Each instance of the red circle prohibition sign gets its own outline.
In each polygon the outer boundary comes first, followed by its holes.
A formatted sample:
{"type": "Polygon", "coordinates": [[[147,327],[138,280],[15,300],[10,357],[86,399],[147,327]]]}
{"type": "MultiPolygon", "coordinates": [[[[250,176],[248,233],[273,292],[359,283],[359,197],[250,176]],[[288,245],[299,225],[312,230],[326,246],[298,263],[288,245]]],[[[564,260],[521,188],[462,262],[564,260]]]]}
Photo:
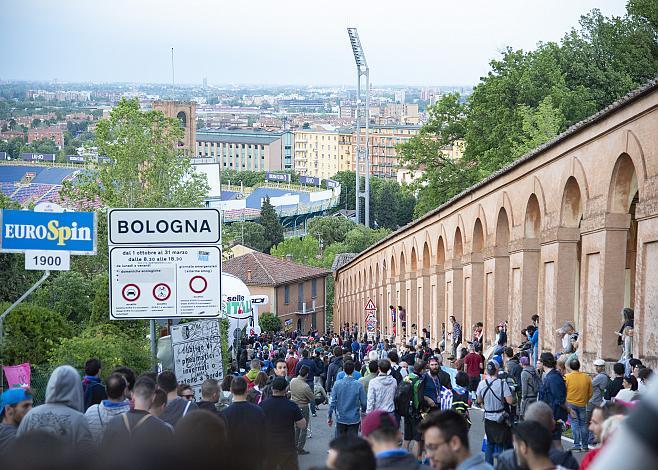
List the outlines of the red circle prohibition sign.
{"type": "Polygon", "coordinates": [[[122,289],[122,296],[125,300],[129,302],[133,302],[137,300],[140,296],[141,295],[141,291],[139,287],[135,284],[126,284],[122,289]],[[134,298],[129,298],[126,294],[130,287],[137,291],[136,292],[132,291],[130,291],[134,293],[134,298]]]}
{"type": "Polygon", "coordinates": [[[162,302],[167,300],[170,298],[171,294],[171,289],[167,284],[163,283],[158,283],[153,287],[153,291],[152,292],[155,299],[162,302]],[[156,295],[156,289],[157,289],[163,285],[166,289],[166,293],[167,291],[166,297],[162,298],[158,297],[158,295],[156,295]]]}
{"type": "Polygon", "coordinates": [[[193,277],[192,277],[189,282],[189,286],[191,291],[198,294],[203,292],[207,289],[208,283],[206,279],[202,276],[198,275],[193,277]],[[199,279],[203,281],[203,286],[202,288],[197,290],[193,286],[195,280],[196,280],[199,279]]]}

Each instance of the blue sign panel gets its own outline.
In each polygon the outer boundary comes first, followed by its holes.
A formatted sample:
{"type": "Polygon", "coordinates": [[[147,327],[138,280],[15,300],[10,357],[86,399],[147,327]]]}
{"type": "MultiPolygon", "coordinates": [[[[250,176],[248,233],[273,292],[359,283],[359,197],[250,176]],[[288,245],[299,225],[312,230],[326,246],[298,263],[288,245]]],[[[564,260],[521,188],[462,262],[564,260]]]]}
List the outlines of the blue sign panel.
{"type": "Polygon", "coordinates": [[[268,181],[286,182],[290,182],[290,174],[284,174],[270,173],[268,172],[265,179],[268,181]]]}
{"type": "Polygon", "coordinates": [[[111,163],[111,159],[109,157],[103,156],[98,156],[98,163],[111,163]]]}
{"type": "Polygon", "coordinates": [[[335,188],[339,186],[339,184],[337,181],[326,179],[328,180],[325,180],[326,187],[329,189],[331,189],[335,188]]]}
{"type": "Polygon", "coordinates": [[[27,161],[45,161],[54,162],[55,160],[55,155],[53,154],[47,154],[25,153],[21,153],[20,157],[21,157],[22,160],[27,161]]]}
{"type": "Polygon", "coordinates": [[[64,212],[60,213],[11,210],[2,210],[0,216],[0,251],[50,250],[67,251],[79,253],[96,253],[96,236],[95,213],[91,212],[64,212]]]}
{"type": "Polygon", "coordinates": [[[0,152],[0,160],[5,160],[9,159],[7,157],[7,153],[5,152],[0,152]]]}
{"type": "Polygon", "coordinates": [[[320,186],[321,182],[320,178],[304,176],[300,176],[300,184],[306,185],[319,186],[320,186]]]}

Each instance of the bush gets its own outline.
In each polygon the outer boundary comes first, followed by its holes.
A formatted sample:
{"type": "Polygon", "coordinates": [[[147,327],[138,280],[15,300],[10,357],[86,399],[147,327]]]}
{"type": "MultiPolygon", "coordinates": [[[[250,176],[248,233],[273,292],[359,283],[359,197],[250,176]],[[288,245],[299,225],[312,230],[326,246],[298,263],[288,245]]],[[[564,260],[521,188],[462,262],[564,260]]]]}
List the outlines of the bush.
{"type": "Polygon", "coordinates": [[[68,364],[80,370],[84,369],[85,361],[93,357],[100,358],[102,365],[102,372],[104,376],[116,366],[123,365],[133,368],[137,373],[151,369],[150,353],[148,340],[144,337],[140,340],[130,336],[121,330],[121,328],[112,324],[105,324],[97,326],[88,327],[77,336],[61,340],[53,349],[48,360],[52,366],[68,364]]]}
{"type": "MultiPolygon", "coordinates": [[[[1,351],[2,359],[5,364],[19,364],[27,361],[33,364],[44,364],[48,359],[49,353],[53,346],[62,338],[69,338],[73,333],[73,326],[61,313],[30,303],[21,303],[4,319],[4,336],[5,340],[3,350],[1,351]]],[[[0,311],[4,311],[10,304],[0,304],[0,311]]]]}
{"type": "Polygon", "coordinates": [[[93,297],[93,290],[92,283],[81,274],[75,271],[70,271],[57,274],[52,281],[41,287],[35,294],[34,302],[46,308],[51,308],[56,311],[63,314],[65,318],[76,323],[80,323],[88,321],[91,313],[91,300],[93,297]]]}
{"type": "Polygon", "coordinates": [[[281,330],[281,320],[276,314],[268,312],[263,312],[259,317],[259,322],[261,329],[265,332],[269,332],[273,333],[281,330]]]}

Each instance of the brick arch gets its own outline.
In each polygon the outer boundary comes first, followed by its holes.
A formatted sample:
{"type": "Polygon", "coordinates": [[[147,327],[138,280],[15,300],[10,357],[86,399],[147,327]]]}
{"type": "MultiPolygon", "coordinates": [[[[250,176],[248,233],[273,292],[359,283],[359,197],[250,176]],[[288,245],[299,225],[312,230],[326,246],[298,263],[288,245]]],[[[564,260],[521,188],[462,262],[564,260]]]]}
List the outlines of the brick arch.
{"type": "Polygon", "coordinates": [[[399,275],[405,274],[407,271],[407,263],[404,249],[400,252],[399,261],[399,275]]]}
{"type": "Polygon", "coordinates": [[[485,230],[482,222],[479,216],[475,219],[472,238],[471,251],[474,253],[480,253],[484,248],[486,243],[486,239],[485,230]]]}
{"type": "Polygon", "coordinates": [[[524,225],[523,236],[526,238],[539,238],[541,233],[543,220],[545,217],[541,209],[539,199],[535,193],[532,193],[528,198],[525,205],[524,216],[524,225]]]}
{"type": "Polygon", "coordinates": [[[422,265],[423,269],[427,269],[430,267],[431,261],[431,257],[430,244],[426,241],[423,246],[422,265]]]}
{"type": "Polygon", "coordinates": [[[560,215],[560,226],[569,227],[579,227],[584,211],[584,200],[581,188],[576,178],[572,176],[570,176],[562,187],[562,199],[559,211],[560,215]]]}
{"type": "Polygon", "coordinates": [[[440,234],[437,241],[436,260],[436,264],[440,266],[444,265],[446,258],[445,237],[443,233],[441,236],[440,234]]]}
{"type": "Polygon", "coordinates": [[[413,246],[411,252],[410,267],[410,271],[415,273],[418,269],[418,258],[415,246],[413,246]]]}
{"type": "Polygon", "coordinates": [[[502,204],[497,210],[495,231],[493,241],[495,247],[504,248],[506,252],[510,249],[508,245],[511,237],[511,230],[512,224],[510,211],[502,204]]]}
{"type": "Polygon", "coordinates": [[[460,226],[456,226],[453,241],[453,259],[458,259],[460,260],[463,255],[464,236],[462,230],[460,226]]]}
{"type": "Polygon", "coordinates": [[[639,193],[641,198],[643,196],[640,190],[638,178],[637,169],[630,155],[624,153],[617,158],[613,168],[609,186],[607,211],[615,213],[628,213],[634,193],[639,193]]]}

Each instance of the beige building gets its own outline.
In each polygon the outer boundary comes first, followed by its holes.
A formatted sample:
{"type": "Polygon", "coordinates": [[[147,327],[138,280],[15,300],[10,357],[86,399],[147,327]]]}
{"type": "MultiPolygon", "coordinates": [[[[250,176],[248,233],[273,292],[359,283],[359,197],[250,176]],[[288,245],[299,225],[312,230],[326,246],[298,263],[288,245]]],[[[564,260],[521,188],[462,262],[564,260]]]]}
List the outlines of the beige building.
{"type": "Polygon", "coordinates": [[[332,273],[323,269],[299,264],[289,260],[279,258],[255,251],[244,255],[235,257],[223,262],[222,271],[236,276],[248,286],[251,295],[267,295],[269,299],[269,305],[263,309],[276,314],[282,321],[282,325],[288,332],[296,329],[305,333],[311,328],[317,328],[321,334],[325,332],[326,307],[326,277],[332,273]]]}
{"type": "Polygon", "coordinates": [[[253,131],[241,129],[235,130],[222,129],[218,130],[197,131],[196,136],[196,158],[211,158],[220,163],[222,169],[261,171],[267,171],[284,170],[285,147],[281,133],[270,133],[266,131],[253,131]]]}
{"type": "Polygon", "coordinates": [[[294,165],[295,171],[304,176],[318,177],[324,179],[330,178],[340,171],[351,169],[352,165],[351,130],[338,130],[334,131],[320,130],[309,130],[301,129],[294,132],[294,165]]]}
{"type": "Polygon", "coordinates": [[[522,328],[530,324],[532,314],[540,317],[539,351],[561,351],[561,341],[555,331],[570,320],[580,334],[578,355],[589,371],[594,359],[602,358],[611,364],[621,357],[616,334],[622,323],[622,308],[634,308],[633,355],[650,367],[658,366],[658,269],[658,86],[657,79],[594,115],[417,220],[359,254],[335,273],[334,328],[348,321],[364,327],[363,305],[371,298],[377,307],[377,318],[383,332],[390,335],[394,326],[387,305],[406,306],[408,329],[413,324],[430,329],[433,346],[441,340],[443,323],[450,328],[449,317],[454,315],[468,338],[476,321],[485,323],[484,349],[493,343],[497,323],[509,321],[508,343],[520,345],[522,328]]]}
{"type": "MultiPolygon", "coordinates": [[[[396,178],[398,169],[400,164],[396,148],[397,145],[407,141],[419,133],[420,126],[386,125],[375,125],[370,127],[369,132],[370,172],[372,176],[388,178],[396,178]]],[[[355,155],[356,139],[356,132],[352,139],[353,147],[353,152],[355,155]]],[[[360,130],[365,139],[365,128],[360,130]]]]}
{"type": "Polygon", "coordinates": [[[196,103],[192,101],[191,102],[175,101],[154,101],[152,105],[153,110],[161,111],[165,116],[178,119],[183,130],[183,139],[178,144],[179,149],[183,150],[186,155],[193,156],[195,151],[196,129],[196,103]]]}

